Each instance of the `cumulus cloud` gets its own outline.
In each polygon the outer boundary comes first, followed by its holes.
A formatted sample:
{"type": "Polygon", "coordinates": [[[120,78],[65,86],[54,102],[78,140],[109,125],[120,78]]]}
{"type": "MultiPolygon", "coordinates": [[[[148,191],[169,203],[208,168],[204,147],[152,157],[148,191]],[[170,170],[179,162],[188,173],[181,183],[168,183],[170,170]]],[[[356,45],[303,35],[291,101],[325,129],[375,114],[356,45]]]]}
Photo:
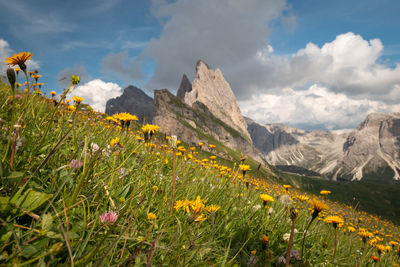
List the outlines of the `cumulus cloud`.
{"type": "MultiPolygon", "coordinates": [[[[7,41],[3,39],[0,39],[0,75],[5,75],[5,72],[7,68],[7,65],[3,64],[2,64],[6,58],[10,57],[11,56],[16,52],[12,49],[7,41]]],[[[33,60],[29,60],[26,62],[27,68],[32,70],[35,69],[39,69],[40,66],[39,65],[38,61],[33,60]]]]}
{"type": "Polygon", "coordinates": [[[78,65],[80,66],[75,66],[71,68],[68,68],[64,69],[58,73],[57,77],[60,87],[64,88],[68,88],[70,84],[70,79],[72,75],[76,75],[80,77],[80,84],[85,83],[93,79],[87,72],[85,67],[82,65],[78,65]]]}
{"type": "Polygon", "coordinates": [[[262,123],[282,123],[301,128],[312,129],[328,129],[332,130],[339,129],[353,128],[366,118],[368,114],[374,112],[400,112],[400,105],[390,105],[378,100],[370,100],[365,98],[357,99],[352,99],[343,93],[331,92],[328,88],[314,84],[305,90],[295,90],[291,88],[285,88],[278,94],[273,94],[265,93],[257,95],[253,95],[251,99],[238,102],[244,115],[262,123]]]}
{"type": "Polygon", "coordinates": [[[103,112],[105,111],[106,101],[111,98],[114,98],[122,94],[122,90],[120,86],[114,83],[109,82],[105,82],[99,79],[95,79],[77,87],[74,89],[69,97],[70,99],[74,96],[79,96],[84,98],[83,102],[90,105],[93,109],[97,111],[103,112]]]}
{"type": "Polygon", "coordinates": [[[103,60],[102,64],[104,68],[103,71],[107,74],[111,73],[115,74],[123,79],[128,81],[144,79],[144,75],[142,71],[136,58],[129,58],[129,55],[127,51],[119,53],[111,53],[106,56],[103,60]]]}
{"type": "Polygon", "coordinates": [[[266,38],[269,32],[268,23],[282,16],[282,12],[288,8],[285,0],[250,0],[242,1],[220,0],[185,1],[181,0],[170,2],[153,0],[152,14],[161,21],[163,28],[159,39],[152,39],[144,49],[140,58],[152,57],[156,64],[154,74],[146,86],[150,90],[157,88],[168,88],[174,91],[178,88],[182,73],[186,73],[190,77],[194,77],[195,63],[200,59],[204,60],[209,65],[214,68],[220,68],[236,88],[237,86],[232,78],[244,69],[248,61],[256,62],[255,53],[266,45],[266,38]]]}
{"type": "Polygon", "coordinates": [[[263,63],[262,69],[265,73],[264,78],[253,85],[259,91],[282,87],[301,87],[310,83],[317,83],[329,87],[331,91],[340,92],[344,92],[349,95],[367,96],[375,98],[377,96],[386,101],[400,83],[400,66],[398,63],[395,68],[388,67],[379,63],[379,58],[383,52],[384,47],[382,43],[379,39],[366,40],[351,32],[336,36],[332,42],[325,43],[322,47],[318,47],[316,44],[308,43],[305,48],[301,49],[296,53],[288,57],[277,56],[272,53],[268,53],[260,50],[257,56],[263,63]]]}

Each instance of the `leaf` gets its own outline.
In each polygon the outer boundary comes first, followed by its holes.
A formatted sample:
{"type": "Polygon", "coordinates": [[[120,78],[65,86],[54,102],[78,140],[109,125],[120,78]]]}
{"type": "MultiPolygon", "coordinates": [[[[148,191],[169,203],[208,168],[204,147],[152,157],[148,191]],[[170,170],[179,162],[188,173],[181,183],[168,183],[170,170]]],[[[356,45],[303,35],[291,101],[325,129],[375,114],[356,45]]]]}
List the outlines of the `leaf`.
{"type": "Polygon", "coordinates": [[[35,211],[39,208],[50,199],[52,198],[52,195],[30,189],[29,189],[22,195],[23,187],[10,199],[9,197],[0,197],[0,216],[5,217],[11,213],[13,213],[17,215],[21,215],[26,214],[22,211],[25,210],[31,212],[35,211]]]}
{"type": "Polygon", "coordinates": [[[42,229],[48,231],[50,230],[53,224],[53,216],[49,213],[47,213],[43,215],[42,220],[42,229]]]}
{"type": "Polygon", "coordinates": [[[15,171],[16,172],[12,172],[7,176],[4,178],[9,180],[12,179],[17,179],[23,177],[24,173],[23,172],[19,172],[15,171]]]}

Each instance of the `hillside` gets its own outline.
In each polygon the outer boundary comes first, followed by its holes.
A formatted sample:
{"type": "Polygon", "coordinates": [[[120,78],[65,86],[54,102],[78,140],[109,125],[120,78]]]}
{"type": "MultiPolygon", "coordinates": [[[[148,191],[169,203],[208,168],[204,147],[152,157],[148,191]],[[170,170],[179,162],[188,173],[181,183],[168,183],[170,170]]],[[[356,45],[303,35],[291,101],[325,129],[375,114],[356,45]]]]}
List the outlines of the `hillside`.
{"type": "MultiPolygon", "coordinates": [[[[74,265],[78,266],[157,265],[189,266],[200,265],[233,266],[282,265],[288,246],[289,234],[293,228],[288,257],[294,266],[309,266],[333,264],[354,265],[355,259],[363,266],[372,264],[374,255],[384,265],[393,264],[398,258],[399,227],[374,216],[328,200],[323,196],[312,195],[259,177],[255,167],[246,172],[247,167],[236,160],[223,162],[213,155],[213,143],[205,143],[201,147],[209,146],[208,153],[197,146],[175,143],[173,138],[165,138],[154,125],[141,125],[134,122],[134,117],[126,115],[108,117],[81,106],[85,99],[75,98],[73,103],[65,104],[62,96],[44,97],[36,86],[13,90],[8,85],[0,84],[0,115],[3,130],[0,150],[2,154],[0,211],[3,225],[0,231],[1,253],[0,264],[5,265],[74,265]],[[361,255],[356,249],[363,250],[361,255]]],[[[71,91],[77,81],[74,77],[71,81],[71,91]]],[[[332,197],[338,192],[331,191],[332,197]]]]}

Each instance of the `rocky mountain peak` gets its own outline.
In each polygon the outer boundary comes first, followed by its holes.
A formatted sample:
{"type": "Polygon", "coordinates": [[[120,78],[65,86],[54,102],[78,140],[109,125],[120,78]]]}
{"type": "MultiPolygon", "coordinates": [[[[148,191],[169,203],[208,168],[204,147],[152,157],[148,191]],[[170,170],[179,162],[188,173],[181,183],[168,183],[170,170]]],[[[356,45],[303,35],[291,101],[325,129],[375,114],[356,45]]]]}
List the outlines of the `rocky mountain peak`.
{"type": "Polygon", "coordinates": [[[183,102],[186,93],[192,91],[192,85],[187,76],[185,75],[187,74],[183,74],[182,80],[181,81],[180,86],[177,92],[177,97],[181,99],[183,102]]]}
{"type": "Polygon", "coordinates": [[[215,70],[210,69],[208,65],[199,59],[196,66],[196,77],[192,84],[192,90],[189,92],[185,92],[184,101],[187,104],[192,107],[195,102],[199,102],[205,105],[217,118],[242,134],[250,140],[250,136],[247,130],[247,125],[243,117],[235,97],[229,84],[225,79],[222,73],[219,69],[215,70]]]}
{"type": "Polygon", "coordinates": [[[136,115],[141,123],[146,122],[151,122],[153,118],[154,114],[154,106],[153,99],[147,95],[144,91],[137,87],[131,85],[126,87],[122,95],[118,97],[107,100],[105,113],[109,115],[122,112],[127,112],[136,115]]]}

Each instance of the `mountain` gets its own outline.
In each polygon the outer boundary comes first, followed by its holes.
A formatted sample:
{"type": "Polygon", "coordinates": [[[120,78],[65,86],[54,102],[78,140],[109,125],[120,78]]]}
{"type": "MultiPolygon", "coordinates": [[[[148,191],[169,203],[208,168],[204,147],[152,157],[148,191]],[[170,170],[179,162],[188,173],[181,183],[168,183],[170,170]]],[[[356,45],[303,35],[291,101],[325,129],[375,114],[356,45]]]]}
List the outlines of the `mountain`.
{"type": "Polygon", "coordinates": [[[190,92],[191,90],[192,92],[192,85],[187,76],[185,75],[187,74],[183,74],[182,80],[181,81],[180,86],[177,92],[177,97],[183,101],[184,101],[185,94],[190,92]]]}
{"type": "MultiPolygon", "coordinates": [[[[191,107],[192,107],[195,102],[199,102],[206,106],[213,115],[240,133],[245,137],[251,140],[250,136],[247,130],[247,125],[242,115],[239,107],[236,101],[236,99],[229,84],[225,79],[221,71],[217,69],[214,71],[205,63],[199,59],[196,66],[196,76],[192,84],[191,91],[185,90],[184,97],[184,102],[191,107]]],[[[178,91],[178,94],[184,90],[178,91]]]]}
{"type": "Polygon", "coordinates": [[[118,97],[108,100],[106,104],[106,108],[105,113],[109,115],[122,112],[127,112],[131,114],[135,114],[138,118],[140,123],[147,122],[151,122],[154,116],[154,106],[153,99],[150,97],[140,89],[134,86],[130,85],[124,89],[124,91],[122,95],[118,97]]]}
{"type": "Polygon", "coordinates": [[[279,124],[261,124],[247,118],[248,130],[254,144],[263,154],[266,160],[273,165],[293,165],[305,168],[319,173],[334,180],[342,179],[351,180],[360,180],[391,181],[400,179],[400,114],[396,113],[388,114],[371,113],[356,129],[349,133],[338,133],[326,131],[306,131],[279,124]]]}
{"type": "Polygon", "coordinates": [[[155,117],[154,115],[153,123],[161,127],[161,131],[169,135],[176,135],[183,141],[190,144],[197,144],[199,141],[214,144],[220,144],[219,149],[224,150],[220,156],[232,159],[232,153],[237,153],[240,158],[240,153],[248,155],[259,162],[263,162],[262,156],[247,138],[243,137],[241,133],[231,127],[215,116],[203,103],[196,101],[190,106],[183,102],[176,96],[175,96],[166,89],[154,90],[155,117]]]}

